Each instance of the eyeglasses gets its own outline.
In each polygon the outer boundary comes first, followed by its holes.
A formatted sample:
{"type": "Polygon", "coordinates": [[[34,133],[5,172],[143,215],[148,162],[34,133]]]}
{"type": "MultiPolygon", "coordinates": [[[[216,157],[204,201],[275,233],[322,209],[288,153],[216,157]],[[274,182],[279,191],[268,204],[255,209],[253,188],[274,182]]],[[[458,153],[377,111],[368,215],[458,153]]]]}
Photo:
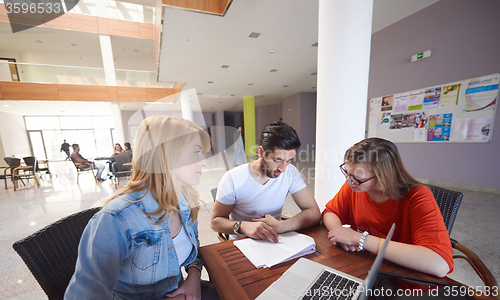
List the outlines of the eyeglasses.
{"type": "Polygon", "coordinates": [[[368,179],[362,180],[358,179],[353,175],[348,173],[344,166],[346,164],[344,163],[339,166],[339,167],[341,171],[346,178],[346,179],[350,177],[353,182],[358,185],[360,185],[372,179],[376,178],[376,176],[372,177],[368,179]]]}

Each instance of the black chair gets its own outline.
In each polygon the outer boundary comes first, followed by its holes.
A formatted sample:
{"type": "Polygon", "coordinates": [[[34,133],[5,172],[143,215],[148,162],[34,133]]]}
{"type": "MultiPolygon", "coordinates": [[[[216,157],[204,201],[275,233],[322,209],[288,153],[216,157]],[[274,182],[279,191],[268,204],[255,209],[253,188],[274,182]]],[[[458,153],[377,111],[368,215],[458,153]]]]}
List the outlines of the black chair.
{"type": "MultiPolygon", "coordinates": [[[[7,180],[9,177],[12,181],[12,176],[13,170],[21,165],[21,159],[18,158],[6,157],[4,159],[8,166],[6,167],[2,167],[0,168],[4,169],[3,175],[0,175],[0,179],[4,179],[5,189],[7,189],[7,180]]],[[[25,185],[24,180],[23,182],[21,178],[22,183],[25,185]]]]}
{"type": "Polygon", "coordinates": [[[31,178],[34,180],[36,187],[39,188],[39,184],[37,179],[35,175],[35,166],[37,165],[37,161],[36,157],[24,157],[23,159],[26,164],[26,166],[20,166],[15,168],[12,173],[12,178],[14,186],[14,190],[15,192],[18,188],[18,180],[27,179],[29,183],[29,180],[31,178]],[[23,174],[19,173],[19,171],[23,171],[23,174]]]}
{"type": "Polygon", "coordinates": [[[77,173],[77,184],[79,184],[79,177],[80,173],[87,173],[90,171],[92,174],[96,182],[97,182],[97,179],[94,173],[93,168],[93,164],[91,163],[76,163],[71,157],[71,160],[73,163],[76,169],[77,173]]]}
{"type": "Polygon", "coordinates": [[[43,179],[43,175],[48,175],[52,176],[52,175],[48,167],[48,163],[47,161],[44,163],[42,164],[45,164],[45,167],[40,167],[40,163],[37,159],[36,169],[35,172],[40,174],[40,179],[44,180],[43,179]],[[45,173],[42,173],[43,172],[45,173]]]}
{"type": "Polygon", "coordinates": [[[13,248],[21,257],[50,300],[51,299],[63,299],[66,288],[74,272],[78,253],[78,247],[82,233],[89,220],[100,210],[100,207],[81,211],[66,217],[44,228],[25,238],[14,243],[13,248]]]}
{"type": "MultiPolygon", "coordinates": [[[[428,185],[434,196],[439,207],[449,234],[450,236],[459,207],[463,198],[463,194],[460,192],[453,191],[435,186],[432,185],[428,185]]],[[[452,257],[463,259],[467,261],[485,284],[485,285],[495,289],[499,287],[496,279],[478,256],[471,250],[450,237],[452,247],[465,255],[455,255],[452,257]]],[[[494,298],[500,299],[500,295],[494,298]]]]}
{"type": "Polygon", "coordinates": [[[115,188],[118,188],[119,183],[119,179],[123,177],[127,177],[131,175],[132,171],[130,166],[124,166],[124,164],[129,162],[129,158],[130,158],[128,154],[119,154],[112,157],[115,159],[116,164],[112,164],[112,172],[114,176],[115,188]]]}

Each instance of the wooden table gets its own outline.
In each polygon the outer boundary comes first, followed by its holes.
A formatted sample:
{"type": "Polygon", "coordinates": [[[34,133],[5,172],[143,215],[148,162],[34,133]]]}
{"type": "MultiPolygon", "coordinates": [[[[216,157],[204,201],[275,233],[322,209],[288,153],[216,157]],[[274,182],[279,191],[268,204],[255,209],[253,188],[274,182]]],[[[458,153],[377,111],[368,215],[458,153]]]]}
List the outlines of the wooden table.
{"type": "MultiPolygon", "coordinates": [[[[283,274],[298,258],[269,268],[256,269],[253,265],[234,245],[232,240],[200,247],[200,253],[210,277],[222,299],[234,299],[239,300],[254,299],[283,274]]],[[[339,247],[332,245],[327,237],[327,230],[321,225],[317,225],[310,228],[298,231],[314,238],[317,251],[304,257],[362,279],[365,278],[376,256],[366,251],[358,252],[347,252],[339,247]]],[[[440,278],[408,269],[385,260],[381,266],[381,270],[410,276],[430,279],[450,283],[458,283],[446,277],[440,278]]]]}

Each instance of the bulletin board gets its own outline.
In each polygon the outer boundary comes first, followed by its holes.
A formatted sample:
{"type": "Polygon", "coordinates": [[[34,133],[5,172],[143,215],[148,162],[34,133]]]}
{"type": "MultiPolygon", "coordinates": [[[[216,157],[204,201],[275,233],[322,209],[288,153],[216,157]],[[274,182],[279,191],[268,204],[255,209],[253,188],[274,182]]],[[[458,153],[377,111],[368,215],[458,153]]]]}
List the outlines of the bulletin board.
{"type": "Polygon", "coordinates": [[[461,143],[478,142],[488,143],[491,139],[496,106],[499,92],[499,73],[487,75],[410,91],[396,94],[387,95],[370,99],[368,137],[380,137],[396,142],[450,143],[457,142],[461,143]]]}

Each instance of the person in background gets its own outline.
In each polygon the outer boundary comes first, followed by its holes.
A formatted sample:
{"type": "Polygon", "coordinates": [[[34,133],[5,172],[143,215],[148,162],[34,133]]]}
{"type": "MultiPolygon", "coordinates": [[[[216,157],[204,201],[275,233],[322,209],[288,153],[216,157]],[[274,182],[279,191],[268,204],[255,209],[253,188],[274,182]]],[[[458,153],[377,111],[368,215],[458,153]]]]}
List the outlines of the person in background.
{"type": "Polygon", "coordinates": [[[200,279],[203,264],[198,254],[198,223],[197,219],[200,206],[200,194],[194,187],[199,183],[203,168],[206,164],[204,155],[211,145],[207,133],[193,122],[176,117],[152,116],[143,120],[138,129],[133,160],[133,175],[127,185],[106,201],[102,209],[90,220],[81,237],[75,271],[66,290],[64,299],[202,299],[219,299],[212,284],[200,279]],[[183,278],[181,267],[185,268],[188,277],[183,278]]]}
{"type": "Polygon", "coordinates": [[[123,154],[125,151],[121,146],[119,143],[116,143],[114,147],[114,148],[113,152],[111,156],[114,156],[119,154],[123,154]]]}
{"type": "Polygon", "coordinates": [[[359,251],[366,250],[376,255],[393,223],[396,224],[394,235],[389,244],[385,257],[388,260],[403,266],[440,277],[444,276],[453,270],[453,252],[449,236],[440,211],[431,191],[408,174],[404,167],[398,149],[392,142],[379,138],[368,138],[354,145],[345,152],[344,161],[340,168],[347,181],[332,200],[328,202],[323,213],[323,223],[329,231],[328,237],[334,245],[338,245],[347,251],[359,251]],[[350,225],[350,228],[343,228],[343,224],[350,225]]]}
{"type": "Polygon", "coordinates": [[[94,169],[97,169],[97,174],[95,175],[98,181],[102,181],[106,180],[100,177],[102,173],[105,168],[105,166],[100,164],[96,164],[93,162],[86,159],[79,153],[80,149],[79,145],[78,144],[74,144],[72,145],[73,151],[70,156],[70,158],[74,161],[72,162],[83,164],[78,168],[83,169],[84,169],[88,167],[93,166],[94,169]]]}
{"type": "Polygon", "coordinates": [[[321,218],[321,213],[313,196],[307,187],[299,171],[291,163],[301,143],[295,130],[285,123],[274,122],[267,125],[261,134],[261,139],[258,151],[259,158],[255,161],[236,167],[225,173],[219,184],[212,215],[211,226],[214,231],[232,235],[231,238],[238,238],[246,235],[254,239],[269,239],[277,242],[279,233],[306,228],[318,223],[321,218]],[[281,220],[282,208],[289,193],[302,212],[286,220],[281,220]]]}
{"type": "Polygon", "coordinates": [[[241,134],[242,130],[241,126],[237,126],[236,132],[234,134],[234,142],[235,155],[233,161],[233,166],[237,166],[237,159],[240,154],[241,156],[242,164],[245,164],[246,162],[245,156],[243,139],[241,134]]]}
{"type": "Polygon", "coordinates": [[[70,144],[66,142],[66,141],[65,139],[61,145],[61,147],[60,152],[64,151],[66,153],[67,157],[66,156],[65,160],[70,160],[70,144]]]}
{"type": "Polygon", "coordinates": [[[129,142],[125,142],[124,144],[125,150],[124,149],[124,154],[127,154],[129,157],[129,162],[132,162],[133,154],[132,147],[131,149],[131,144],[129,142]]]}

